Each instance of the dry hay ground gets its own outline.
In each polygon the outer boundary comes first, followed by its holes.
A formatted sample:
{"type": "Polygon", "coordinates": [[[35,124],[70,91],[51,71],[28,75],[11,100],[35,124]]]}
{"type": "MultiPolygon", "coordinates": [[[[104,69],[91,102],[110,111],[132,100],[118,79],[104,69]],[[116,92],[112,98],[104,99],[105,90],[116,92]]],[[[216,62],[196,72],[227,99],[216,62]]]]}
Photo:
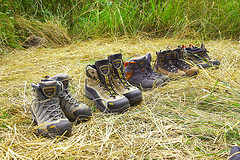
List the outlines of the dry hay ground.
{"type": "Polygon", "coordinates": [[[228,40],[206,42],[206,47],[210,51],[209,55],[213,58],[221,61],[221,66],[217,69],[201,70],[197,77],[184,78],[174,81],[163,87],[144,92],[144,98],[141,104],[132,108],[124,114],[114,115],[104,115],[97,110],[95,104],[84,96],[84,90],[85,68],[87,64],[92,64],[97,60],[103,59],[112,54],[122,52],[125,60],[136,54],[142,55],[151,51],[154,61],[156,57],[155,52],[166,47],[174,48],[179,45],[192,43],[200,45],[200,41],[195,41],[176,39],[136,39],[120,38],[118,39],[102,39],[91,41],[82,41],[63,48],[51,49],[47,48],[33,49],[25,51],[17,51],[1,58],[0,81],[0,158],[6,159],[130,159],[227,159],[231,145],[240,144],[239,129],[240,85],[239,81],[240,75],[239,69],[240,65],[240,43],[228,40]],[[73,125],[73,135],[68,138],[55,138],[55,139],[40,137],[34,134],[37,127],[31,120],[30,111],[32,96],[30,84],[39,82],[46,75],[52,76],[60,73],[68,73],[71,79],[70,90],[76,98],[90,105],[93,109],[93,118],[87,122],[73,125]]]}

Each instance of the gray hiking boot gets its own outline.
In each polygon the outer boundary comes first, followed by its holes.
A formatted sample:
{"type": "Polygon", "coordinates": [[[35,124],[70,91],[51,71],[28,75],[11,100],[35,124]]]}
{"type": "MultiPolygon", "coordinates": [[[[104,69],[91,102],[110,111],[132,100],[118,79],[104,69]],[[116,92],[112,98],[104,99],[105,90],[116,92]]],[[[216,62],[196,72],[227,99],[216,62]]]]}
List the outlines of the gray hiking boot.
{"type": "Polygon", "coordinates": [[[151,65],[149,67],[149,63],[147,59],[145,58],[148,56],[139,56],[141,57],[134,58],[124,63],[125,68],[124,73],[125,71],[125,76],[128,81],[129,82],[133,85],[138,87],[144,89],[144,90],[153,88],[155,86],[159,86],[163,85],[166,80],[165,75],[164,78],[159,78],[162,76],[158,75],[160,76],[154,75],[157,73],[152,72],[151,65]]]}
{"type": "Polygon", "coordinates": [[[87,120],[92,116],[92,112],[90,107],[82,103],[75,101],[77,100],[73,98],[68,89],[69,83],[69,81],[68,74],[59,74],[48,79],[51,79],[59,81],[63,84],[63,90],[59,93],[60,105],[67,118],[72,122],[78,120],[76,121],[82,120],[80,121],[87,120]]]}
{"type": "Polygon", "coordinates": [[[61,91],[62,87],[62,86],[59,82],[55,81],[48,81],[44,82],[40,82],[37,84],[32,84],[33,90],[35,94],[35,98],[31,107],[31,111],[33,115],[34,120],[37,124],[39,126],[38,131],[39,133],[44,135],[45,136],[54,136],[61,135],[70,136],[71,134],[72,126],[70,122],[66,117],[60,107],[59,102],[59,92],[61,91]]]}
{"type": "Polygon", "coordinates": [[[142,100],[142,92],[138,88],[131,85],[126,79],[124,75],[124,71],[123,70],[124,66],[123,65],[122,55],[121,53],[119,54],[115,54],[108,57],[110,64],[111,64],[113,83],[116,88],[117,91],[121,94],[128,98],[130,105],[132,106],[141,102],[142,100]]]}
{"type": "Polygon", "coordinates": [[[99,110],[103,112],[118,113],[120,113],[124,111],[129,108],[130,105],[128,99],[124,96],[118,93],[115,88],[111,79],[111,73],[110,69],[109,60],[105,59],[107,60],[103,60],[97,61],[96,60],[95,65],[88,65],[86,69],[86,73],[85,88],[86,95],[89,99],[93,99],[99,110]]]}

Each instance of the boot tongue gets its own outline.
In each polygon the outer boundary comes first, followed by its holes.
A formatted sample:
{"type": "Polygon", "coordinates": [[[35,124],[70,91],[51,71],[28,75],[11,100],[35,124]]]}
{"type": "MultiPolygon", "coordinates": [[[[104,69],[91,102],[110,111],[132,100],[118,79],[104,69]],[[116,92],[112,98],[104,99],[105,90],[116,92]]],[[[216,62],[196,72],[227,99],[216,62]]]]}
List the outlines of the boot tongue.
{"type": "Polygon", "coordinates": [[[56,81],[61,81],[63,83],[64,89],[67,89],[69,85],[69,81],[68,74],[60,74],[55,76],[54,76],[49,79],[51,79],[58,80],[56,81]]]}
{"type": "Polygon", "coordinates": [[[178,54],[174,51],[168,50],[161,53],[164,55],[166,61],[167,59],[169,61],[170,60],[174,60],[178,58],[177,55],[178,54]]]}
{"type": "Polygon", "coordinates": [[[46,97],[45,98],[45,99],[56,98],[58,97],[59,92],[61,88],[61,85],[60,87],[59,82],[55,81],[43,81],[39,82],[39,88],[42,94],[42,97],[40,94],[40,98],[46,97]]]}
{"type": "Polygon", "coordinates": [[[116,74],[118,74],[117,68],[118,69],[122,70],[120,71],[123,72],[123,67],[122,54],[120,53],[121,54],[117,54],[109,56],[109,60],[111,63],[113,67],[115,75],[116,74]]]}
{"type": "Polygon", "coordinates": [[[142,72],[145,72],[145,68],[146,68],[148,62],[146,58],[146,54],[145,56],[141,56],[133,59],[132,60],[136,62],[137,66],[139,66],[142,72]]]}
{"type": "Polygon", "coordinates": [[[151,64],[151,53],[147,53],[145,56],[148,63],[149,64],[151,64]]]}
{"type": "Polygon", "coordinates": [[[105,84],[109,84],[110,79],[109,74],[110,76],[110,71],[109,60],[107,59],[103,60],[97,61],[95,63],[96,68],[98,72],[99,78],[105,82],[107,83],[105,84]]]}

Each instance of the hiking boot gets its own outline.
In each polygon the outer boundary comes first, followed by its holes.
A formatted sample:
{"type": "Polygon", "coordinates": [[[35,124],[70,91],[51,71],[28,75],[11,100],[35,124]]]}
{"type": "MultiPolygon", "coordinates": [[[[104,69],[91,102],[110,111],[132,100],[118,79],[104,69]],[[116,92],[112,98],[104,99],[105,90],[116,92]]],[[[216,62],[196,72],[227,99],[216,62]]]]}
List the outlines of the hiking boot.
{"type": "Polygon", "coordinates": [[[151,53],[147,53],[145,56],[147,61],[147,65],[146,70],[150,73],[150,77],[154,78],[158,80],[162,80],[164,84],[165,83],[169,81],[169,77],[165,75],[160,73],[156,73],[152,67],[151,64],[151,53]]]}
{"type": "Polygon", "coordinates": [[[109,62],[109,60],[105,59],[107,60],[103,60],[97,61],[96,60],[95,65],[88,65],[86,69],[86,75],[87,77],[85,81],[85,89],[86,95],[89,99],[93,99],[95,102],[99,110],[103,112],[118,113],[120,113],[124,111],[129,108],[130,105],[128,99],[124,96],[118,93],[114,87],[113,83],[111,79],[111,72],[109,62]]]}
{"type": "Polygon", "coordinates": [[[155,85],[155,87],[163,85],[167,78],[165,77],[167,76],[158,75],[152,70],[151,63],[150,65],[147,59],[147,56],[145,55],[146,56],[142,56],[135,58],[132,59],[127,62],[124,63],[125,69],[125,76],[128,81],[129,82],[133,85],[138,87],[144,89],[144,90],[153,88],[155,85]]]}
{"type": "Polygon", "coordinates": [[[81,121],[89,119],[92,115],[92,112],[90,107],[82,103],[76,101],[76,99],[74,99],[70,93],[68,88],[69,84],[69,81],[68,74],[59,74],[48,79],[54,79],[52,80],[60,81],[63,85],[63,89],[59,94],[60,105],[67,118],[72,122],[77,120],[77,121],[81,120],[81,121]]]}
{"type": "Polygon", "coordinates": [[[189,60],[198,66],[198,67],[203,68],[209,68],[213,66],[218,66],[220,65],[220,61],[216,60],[212,60],[207,53],[208,52],[210,52],[206,50],[208,49],[206,49],[204,44],[201,45],[201,48],[195,47],[191,44],[187,48],[184,44],[183,47],[182,46],[183,50],[183,51],[187,58],[189,60]]]}
{"type": "Polygon", "coordinates": [[[112,72],[111,72],[113,80],[113,83],[119,93],[123,95],[128,99],[131,106],[132,106],[141,102],[142,100],[142,92],[138,88],[131,85],[127,80],[124,75],[123,66],[122,54],[121,53],[119,54],[115,54],[108,57],[109,61],[111,65],[112,72]]]}
{"type": "Polygon", "coordinates": [[[192,66],[185,62],[182,49],[180,46],[176,49],[172,51],[175,52],[176,52],[176,57],[173,61],[173,64],[179,69],[185,72],[187,76],[193,76],[198,74],[199,73],[198,69],[192,66]]]}
{"type": "Polygon", "coordinates": [[[238,146],[233,146],[231,149],[229,156],[229,159],[227,160],[240,160],[240,147],[238,146]]]}
{"type": "Polygon", "coordinates": [[[62,87],[60,83],[56,81],[46,81],[44,82],[40,82],[37,84],[32,84],[33,90],[35,94],[36,99],[33,100],[33,104],[31,106],[31,111],[33,115],[34,120],[37,124],[39,126],[38,131],[40,133],[44,135],[54,136],[59,135],[61,135],[70,136],[71,132],[72,126],[70,122],[66,117],[60,107],[59,102],[59,94],[61,91],[62,87]]]}
{"type": "Polygon", "coordinates": [[[169,50],[168,50],[161,52],[161,49],[160,52],[156,52],[157,58],[154,64],[155,69],[159,72],[165,75],[166,75],[171,78],[183,76],[184,76],[187,74],[183,71],[182,71],[175,66],[174,61],[175,60],[177,59],[177,53],[175,51],[169,50]]]}

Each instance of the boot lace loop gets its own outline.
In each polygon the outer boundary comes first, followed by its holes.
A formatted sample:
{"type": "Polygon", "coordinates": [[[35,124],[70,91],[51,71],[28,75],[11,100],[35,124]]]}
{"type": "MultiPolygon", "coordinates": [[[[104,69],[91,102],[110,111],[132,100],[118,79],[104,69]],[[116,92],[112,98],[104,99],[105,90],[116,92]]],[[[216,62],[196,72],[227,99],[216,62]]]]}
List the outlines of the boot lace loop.
{"type": "MultiPolygon", "coordinates": [[[[42,100],[38,102],[41,104],[42,104],[43,108],[46,108],[47,112],[51,112],[49,113],[49,117],[52,117],[52,120],[57,120],[60,118],[58,117],[63,118],[64,118],[64,117],[63,113],[60,108],[59,101],[56,101],[52,99],[45,99],[47,100],[42,100]]],[[[35,100],[37,100],[36,98],[35,100]]]]}
{"type": "Polygon", "coordinates": [[[101,83],[100,84],[100,87],[104,86],[104,89],[102,90],[107,90],[107,94],[111,97],[115,97],[114,98],[118,95],[116,91],[115,91],[111,82],[110,81],[110,80],[106,74],[105,79],[105,81],[98,79],[97,78],[97,82],[101,83]]]}
{"type": "Polygon", "coordinates": [[[126,79],[123,72],[122,73],[121,69],[117,69],[118,74],[117,75],[119,78],[124,87],[124,88],[129,89],[130,85],[128,81],[126,79]]]}
{"type": "Polygon", "coordinates": [[[63,98],[70,103],[75,105],[75,106],[79,105],[78,101],[74,98],[72,96],[69,92],[69,89],[65,89],[59,93],[59,96],[63,98]]]}

